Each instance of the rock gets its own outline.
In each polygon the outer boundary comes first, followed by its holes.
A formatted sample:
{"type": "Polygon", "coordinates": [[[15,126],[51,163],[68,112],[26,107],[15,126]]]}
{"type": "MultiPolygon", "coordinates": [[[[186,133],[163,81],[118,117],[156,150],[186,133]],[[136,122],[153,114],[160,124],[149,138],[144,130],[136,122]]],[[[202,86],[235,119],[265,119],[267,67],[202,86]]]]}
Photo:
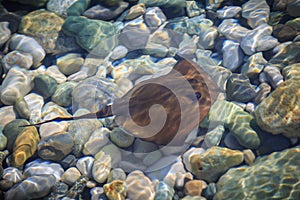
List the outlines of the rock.
{"type": "Polygon", "coordinates": [[[230,100],[241,102],[248,102],[252,100],[256,95],[256,92],[253,85],[251,85],[249,78],[242,74],[236,74],[234,73],[228,80],[226,86],[226,90],[227,98],[230,100]]]}
{"type": "Polygon", "coordinates": [[[52,65],[54,66],[47,67],[46,72],[45,70],[45,74],[50,76],[56,80],[58,84],[64,83],[67,79],[65,75],[62,73],[60,71],[56,65],[52,65]]]}
{"type": "Polygon", "coordinates": [[[159,181],[155,186],[155,193],[154,200],[172,200],[175,192],[174,189],[164,182],[163,181],[159,181]]]}
{"type": "Polygon", "coordinates": [[[277,198],[281,199],[288,198],[297,199],[298,192],[297,185],[299,182],[300,171],[298,169],[300,159],[299,154],[300,150],[298,145],[298,147],[291,148],[281,152],[277,152],[270,155],[259,158],[257,158],[254,164],[250,166],[244,166],[230,169],[227,173],[222,176],[217,183],[218,190],[214,198],[215,200],[224,199],[233,199],[258,198],[262,193],[270,198],[277,198]],[[282,187],[283,182],[287,187],[282,187]],[[238,182],[243,179],[245,181],[238,182]],[[267,166],[273,166],[271,167],[265,167],[267,166]],[[267,184],[261,184],[262,182],[267,184]],[[288,168],[284,166],[289,166],[288,168]]]}
{"type": "Polygon", "coordinates": [[[69,188],[68,185],[62,182],[56,182],[54,186],[52,188],[52,193],[51,191],[50,195],[48,195],[49,198],[53,198],[57,199],[61,198],[65,196],[69,188]]]}
{"type": "Polygon", "coordinates": [[[299,31],[300,29],[300,17],[293,19],[286,22],[285,25],[291,26],[292,27],[296,30],[299,31]]]}
{"type": "Polygon", "coordinates": [[[68,155],[68,154],[72,152],[74,143],[71,134],[63,132],[59,132],[61,133],[54,134],[43,138],[38,145],[38,154],[42,159],[54,161],[60,161],[68,155]]]}
{"type": "Polygon", "coordinates": [[[185,197],[180,200],[205,200],[207,199],[201,196],[185,196],[185,197]]]}
{"type": "Polygon", "coordinates": [[[34,6],[32,7],[40,7],[44,6],[47,2],[49,0],[38,0],[34,2],[33,2],[29,0],[9,0],[12,1],[17,2],[22,4],[34,6]]]}
{"type": "Polygon", "coordinates": [[[62,166],[64,169],[68,169],[68,168],[76,166],[76,163],[77,161],[75,156],[71,154],[70,154],[67,156],[60,162],[62,166]]]}
{"type": "Polygon", "coordinates": [[[103,151],[100,151],[95,157],[95,161],[93,166],[92,169],[92,175],[95,181],[96,181],[99,183],[104,183],[107,179],[111,169],[112,163],[112,156],[111,156],[103,151]]]}
{"type": "Polygon", "coordinates": [[[38,10],[29,13],[22,18],[19,29],[19,32],[35,38],[42,46],[47,53],[53,53],[56,47],[56,42],[60,31],[62,26],[64,23],[64,19],[52,12],[40,10],[38,10]]]}
{"type": "Polygon", "coordinates": [[[56,61],[56,63],[59,69],[63,74],[67,76],[75,73],[79,71],[80,67],[83,65],[84,61],[80,54],[74,53],[70,53],[65,55],[61,57],[59,57],[56,61]]]}
{"type": "Polygon", "coordinates": [[[2,126],[0,126],[0,149],[1,151],[5,149],[7,144],[7,137],[3,134],[2,130],[2,126]]]}
{"type": "Polygon", "coordinates": [[[280,84],[283,82],[283,77],[280,71],[280,69],[274,66],[270,65],[269,65],[264,68],[264,71],[268,80],[273,88],[275,88],[280,84]]]}
{"type": "Polygon", "coordinates": [[[18,99],[24,97],[31,89],[31,78],[27,70],[17,67],[12,67],[14,68],[10,69],[2,83],[1,96],[1,100],[4,104],[9,105],[13,105],[17,100],[18,99]]]}
{"type": "Polygon", "coordinates": [[[20,200],[24,200],[34,198],[41,198],[45,196],[50,193],[51,189],[54,185],[56,181],[55,176],[54,176],[50,174],[48,175],[44,175],[32,176],[24,180],[19,184],[18,184],[13,187],[8,191],[5,194],[5,199],[9,200],[13,200],[17,199],[20,200]]]}
{"type": "Polygon", "coordinates": [[[151,152],[147,154],[143,160],[143,163],[144,165],[149,167],[154,165],[155,163],[161,159],[162,155],[161,151],[157,150],[158,151],[151,152]]]}
{"type": "Polygon", "coordinates": [[[200,30],[199,35],[199,41],[197,45],[203,49],[210,49],[214,48],[215,40],[218,36],[218,33],[217,28],[213,27],[202,27],[204,28],[200,30]]]}
{"type": "Polygon", "coordinates": [[[294,64],[293,64],[286,67],[282,70],[283,75],[285,79],[286,80],[294,78],[292,79],[296,79],[300,78],[300,74],[299,70],[300,68],[300,64],[298,63],[294,64]]]}
{"type": "Polygon", "coordinates": [[[297,30],[293,27],[288,25],[282,24],[278,24],[273,27],[273,36],[278,39],[278,41],[282,43],[288,41],[292,41],[297,35],[297,30]]]}
{"type": "Polygon", "coordinates": [[[58,85],[56,80],[50,76],[45,74],[41,74],[37,76],[36,76],[33,81],[34,83],[34,87],[33,89],[39,94],[45,98],[43,99],[46,99],[52,96],[56,90],[58,85]]]}
{"type": "Polygon", "coordinates": [[[80,176],[76,181],[74,184],[69,190],[65,196],[66,197],[69,199],[76,199],[77,196],[82,193],[87,185],[89,179],[87,178],[89,177],[84,176],[80,176]]]}
{"type": "MultiPolygon", "coordinates": [[[[90,192],[91,198],[92,200],[96,200],[102,198],[104,195],[105,197],[104,193],[104,189],[101,187],[95,187],[91,189],[90,192]]],[[[107,198],[106,196],[105,198],[107,198]]]]}
{"type": "Polygon", "coordinates": [[[241,164],[243,161],[244,157],[242,152],[236,150],[232,150],[225,148],[217,147],[215,146],[198,155],[193,155],[191,158],[192,173],[195,174],[198,179],[202,179],[207,181],[210,182],[214,182],[218,180],[220,176],[226,172],[229,169],[234,166],[241,164]]]}
{"type": "Polygon", "coordinates": [[[277,39],[271,36],[272,32],[272,27],[266,24],[262,24],[258,26],[244,37],[242,39],[240,45],[242,49],[247,55],[251,55],[257,52],[270,50],[271,49],[278,45],[278,43],[277,39]]]}
{"type": "Polygon", "coordinates": [[[67,16],[67,12],[68,8],[72,6],[76,1],[77,3],[77,0],[49,0],[47,4],[47,10],[54,12],[59,15],[65,17],[67,16]]]}
{"type": "Polygon", "coordinates": [[[67,169],[63,174],[61,178],[62,181],[67,184],[71,186],[72,184],[73,186],[75,182],[79,179],[81,175],[80,171],[76,168],[75,167],[71,167],[67,169]]]}
{"type": "Polygon", "coordinates": [[[12,167],[8,167],[6,168],[5,168],[3,172],[2,179],[10,181],[15,184],[22,181],[23,178],[22,173],[19,169],[12,167]]]}
{"type": "Polygon", "coordinates": [[[254,162],[256,157],[255,156],[252,150],[248,149],[244,150],[243,149],[244,158],[245,162],[249,165],[252,165],[254,162]]]}
{"type": "Polygon", "coordinates": [[[193,17],[198,16],[205,13],[205,10],[203,4],[201,2],[193,1],[186,1],[186,11],[189,18],[193,17]]]}
{"type": "Polygon", "coordinates": [[[222,65],[226,68],[233,72],[234,71],[243,63],[244,55],[244,54],[241,48],[240,47],[239,43],[235,42],[231,40],[228,40],[224,41],[222,49],[223,57],[222,65]]]}
{"type": "Polygon", "coordinates": [[[140,171],[139,170],[135,170],[128,174],[128,175],[126,179],[127,193],[127,197],[131,199],[131,200],[150,199],[154,198],[155,193],[152,184],[151,180],[140,171]]]}
{"type": "Polygon", "coordinates": [[[124,46],[120,45],[116,47],[115,47],[113,51],[112,50],[112,55],[110,57],[111,59],[116,60],[124,58],[128,52],[128,49],[124,46]]]}
{"type": "Polygon", "coordinates": [[[151,153],[149,152],[154,152],[158,150],[158,146],[155,144],[151,142],[144,141],[138,138],[134,141],[133,148],[134,156],[138,158],[144,158],[146,154],[151,153]]]}
{"type": "Polygon", "coordinates": [[[242,151],[244,148],[233,135],[230,131],[229,133],[226,134],[223,143],[224,141],[225,146],[230,149],[234,150],[238,150],[242,151]]]}
{"type": "Polygon", "coordinates": [[[8,28],[9,24],[9,22],[3,21],[5,22],[0,22],[0,48],[7,42],[10,37],[11,33],[10,29],[8,28]]]}
{"type": "Polygon", "coordinates": [[[109,183],[115,180],[119,180],[124,181],[126,180],[126,175],[124,171],[122,170],[124,169],[119,168],[115,168],[111,170],[107,179],[107,183],[109,183]]]}
{"type": "Polygon", "coordinates": [[[144,4],[142,3],[138,4],[137,4],[133,6],[130,8],[128,13],[125,18],[125,20],[131,20],[138,17],[142,15],[146,12],[146,8],[144,4]]]}
{"type": "Polygon", "coordinates": [[[145,23],[146,23],[148,27],[157,27],[161,25],[166,21],[166,17],[159,7],[149,7],[151,8],[147,8],[146,11],[144,18],[145,18],[145,23]]]}
{"type": "Polygon", "coordinates": [[[57,88],[51,98],[53,101],[54,102],[59,105],[64,107],[68,107],[72,105],[72,95],[74,88],[77,84],[73,82],[69,81],[58,85],[57,88]]]}
{"type": "Polygon", "coordinates": [[[132,135],[128,135],[130,134],[126,133],[119,128],[114,128],[109,135],[111,141],[119,147],[124,148],[126,148],[132,145],[134,141],[135,137],[132,135]]]}
{"type": "Polygon", "coordinates": [[[85,156],[87,157],[83,157],[79,159],[78,160],[76,164],[77,169],[81,172],[81,174],[87,177],[91,178],[92,176],[92,169],[94,165],[94,160],[95,160],[94,158],[90,156],[85,156]]]}
{"type": "Polygon", "coordinates": [[[257,94],[254,100],[255,103],[258,104],[264,100],[269,94],[271,91],[271,86],[264,82],[262,83],[258,86],[258,89],[257,94]]]}
{"type": "Polygon", "coordinates": [[[109,129],[103,127],[99,127],[101,128],[96,129],[91,135],[88,140],[84,145],[83,150],[83,154],[86,155],[94,155],[98,153],[109,141],[109,139],[108,138],[111,132],[109,129]]]}
{"type": "Polygon", "coordinates": [[[14,108],[17,112],[20,117],[28,120],[30,117],[30,112],[29,107],[27,103],[24,98],[20,98],[22,99],[18,99],[15,104],[14,107],[14,108]]]}
{"type": "Polygon", "coordinates": [[[262,144],[259,149],[256,150],[257,155],[261,156],[273,153],[274,152],[282,151],[291,147],[291,142],[290,138],[288,138],[282,135],[275,135],[269,134],[268,136],[263,139],[262,144]]]}
{"type": "Polygon", "coordinates": [[[139,0],[138,4],[139,3],[141,3],[145,4],[146,7],[157,7],[155,6],[160,7],[185,7],[185,1],[183,0],[177,0],[173,1],[169,0],[158,0],[154,1],[146,0],[139,0]]]}
{"type": "Polygon", "coordinates": [[[224,126],[220,125],[218,125],[218,126],[206,133],[204,140],[204,142],[206,147],[218,146],[220,144],[223,134],[225,131],[225,130],[224,126]]]}
{"type": "Polygon", "coordinates": [[[0,108],[0,120],[1,118],[0,125],[3,127],[5,127],[5,125],[12,121],[16,119],[16,114],[14,110],[14,107],[12,106],[4,106],[0,108]]]}
{"type": "MultiPolygon", "coordinates": [[[[222,21],[222,22],[218,27],[218,32],[225,36],[226,38],[227,39],[235,41],[239,43],[240,43],[245,36],[249,33],[251,33],[252,32],[248,29],[242,26],[241,27],[237,21],[238,20],[230,19],[226,19],[222,21]]],[[[270,34],[271,36],[271,33],[270,34]]]]}
{"type": "Polygon", "coordinates": [[[194,155],[200,154],[204,153],[205,149],[201,148],[198,148],[192,147],[186,151],[183,155],[182,158],[183,158],[183,162],[185,166],[185,167],[188,171],[192,171],[192,168],[190,163],[191,161],[191,157],[194,155]]]}
{"type": "Polygon", "coordinates": [[[257,75],[262,72],[263,68],[269,63],[264,59],[262,52],[260,52],[255,54],[254,54],[248,58],[247,62],[242,66],[241,73],[250,78],[254,78],[259,76],[257,75]]]}
{"type": "Polygon", "coordinates": [[[42,108],[44,105],[44,101],[43,97],[35,93],[31,93],[27,95],[24,98],[25,101],[28,106],[29,111],[30,113],[29,117],[29,121],[32,123],[36,123],[41,121],[42,115],[42,108]]]}
{"type": "Polygon", "coordinates": [[[201,180],[191,180],[187,182],[184,186],[184,191],[186,195],[195,196],[201,196],[202,190],[206,188],[207,186],[206,182],[205,182],[201,180]]]}
{"type": "Polygon", "coordinates": [[[33,59],[33,65],[31,66],[35,67],[39,66],[41,61],[43,60],[46,54],[44,49],[43,48],[34,38],[27,36],[19,34],[14,34],[11,38],[10,42],[9,43],[9,48],[12,50],[18,50],[21,52],[28,53],[32,55],[33,59]]]}
{"type": "Polygon", "coordinates": [[[299,11],[300,5],[300,1],[298,0],[294,1],[286,1],[288,2],[287,5],[287,11],[290,16],[295,17],[299,17],[300,15],[298,11],[299,11]]]}
{"type": "Polygon", "coordinates": [[[299,54],[300,50],[300,42],[294,42],[290,43],[282,43],[287,45],[285,45],[280,46],[283,48],[279,48],[275,55],[269,60],[269,63],[273,64],[279,67],[280,68],[299,62],[299,60],[297,56],[299,54]]]}
{"type": "Polygon", "coordinates": [[[106,195],[108,199],[113,200],[125,200],[126,194],[126,186],[124,181],[120,180],[115,180],[111,182],[104,185],[103,187],[105,194],[106,195]]]}
{"type": "Polygon", "coordinates": [[[224,126],[228,128],[233,135],[238,141],[242,146],[249,148],[254,149],[258,148],[260,144],[260,140],[257,134],[250,125],[250,123],[253,119],[252,115],[246,112],[238,106],[230,102],[222,100],[217,100],[212,106],[210,110],[209,114],[207,118],[210,123],[216,123],[215,126],[218,124],[224,124],[224,126]]]}
{"type": "Polygon", "coordinates": [[[83,17],[84,16],[91,19],[105,20],[106,21],[112,20],[116,18],[127,8],[129,4],[126,2],[119,2],[116,6],[110,7],[106,7],[99,4],[95,5],[88,9],[83,13],[83,17]]]}
{"type": "Polygon", "coordinates": [[[242,5],[242,16],[247,19],[248,25],[252,28],[258,27],[259,25],[264,24],[268,22],[269,18],[270,9],[269,6],[265,0],[260,1],[256,0],[251,0],[249,1],[248,1],[242,5]]]}
{"type": "Polygon", "coordinates": [[[37,149],[37,144],[39,143],[40,139],[37,129],[33,126],[29,126],[31,127],[25,127],[18,135],[14,143],[14,145],[12,157],[12,166],[17,167],[21,167],[29,158],[33,156],[37,149]]]}
{"type": "Polygon", "coordinates": [[[76,38],[78,45],[89,52],[93,51],[95,53],[99,53],[98,50],[106,56],[114,47],[114,45],[109,45],[105,43],[106,39],[117,34],[116,27],[112,23],[104,21],[98,20],[92,20],[84,17],[74,16],[70,16],[66,18],[65,22],[62,27],[63,32],[68,35],[76,38]],[[91,34],[86,35],[87,32],[91,34]]]}
{"type": "Polygon", "coordinates": [[[54,176],[56,180],[57,181],[61,180],[62,175],[64,172],[64,171],[60,164],[47,161],[44,161],[40,159],[37,159],[25,165],[25,168],[23,174],[25,178],[35,176],[50,175],[54,175],[54,176]]]}
{"type": "Polygon", "coordinates": [[[242,10],[242,8],[238,6],[226,6],[222,8],[217,10],[217,14],[218,18],[223,19],[232,18],[237,16],[242,10]]]}

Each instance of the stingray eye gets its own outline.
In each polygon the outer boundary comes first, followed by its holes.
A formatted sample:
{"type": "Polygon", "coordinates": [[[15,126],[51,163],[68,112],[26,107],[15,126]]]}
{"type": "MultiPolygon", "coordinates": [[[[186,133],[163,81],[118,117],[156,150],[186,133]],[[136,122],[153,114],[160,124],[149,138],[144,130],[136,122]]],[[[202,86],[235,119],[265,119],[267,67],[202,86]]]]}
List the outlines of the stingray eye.
{"type": "Polygon", "coordinates": [[[197,92],[195,93],[198,100],[200,99],[202,95],[201,94],[200,92],[197,92]]]}

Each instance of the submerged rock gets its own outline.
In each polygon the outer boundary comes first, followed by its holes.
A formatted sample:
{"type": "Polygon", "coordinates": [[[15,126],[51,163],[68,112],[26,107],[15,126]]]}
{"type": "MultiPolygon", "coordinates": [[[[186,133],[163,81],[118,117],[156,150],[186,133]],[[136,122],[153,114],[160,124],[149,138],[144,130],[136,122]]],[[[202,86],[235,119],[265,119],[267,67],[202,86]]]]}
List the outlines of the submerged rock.
{"type": "Polygon", "coordinates": [[[124,181],[120,180],[115,180],[111,182],[104,185],[103,187],[105,194],[106,195],[108,199],[113,200],[125,200],[126,194],[126,186],[124,181]]]}

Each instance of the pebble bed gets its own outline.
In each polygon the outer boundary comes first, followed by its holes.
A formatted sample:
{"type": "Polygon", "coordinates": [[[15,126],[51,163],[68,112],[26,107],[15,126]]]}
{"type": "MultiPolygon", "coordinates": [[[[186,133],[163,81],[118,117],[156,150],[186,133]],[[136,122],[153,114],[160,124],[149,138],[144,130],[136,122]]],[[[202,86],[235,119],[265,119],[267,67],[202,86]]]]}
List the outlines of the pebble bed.
{"type": "Polygon", "coordinates": [[[300,26],[300,0],[123,0],[0,0],[0,199],[15,200],[37,199],[148,200],[202,200],[277,199],[300,200],[300,26]],[[139,82],[167,74],[178,61],[178,56],[188,59],[199,65],[220,89],[220,93],[206,117],[192,133],[195,137],[178,146],[161,146],[126,133],[118,126],[113,117],[51,122],[37,126],[23,126],[59,117],[78,116],[96,111],[120,98],[139,82]]]}

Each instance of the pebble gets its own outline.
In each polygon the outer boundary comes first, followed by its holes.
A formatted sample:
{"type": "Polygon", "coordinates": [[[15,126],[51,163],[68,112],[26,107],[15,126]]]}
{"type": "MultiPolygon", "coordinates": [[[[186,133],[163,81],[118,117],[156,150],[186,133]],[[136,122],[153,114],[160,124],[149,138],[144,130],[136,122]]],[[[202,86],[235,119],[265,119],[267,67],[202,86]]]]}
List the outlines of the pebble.
{"type": "Polygon", "coordinates": [[[186,1],[186,10],[188,17],[192,18],[193,17],[198,16],[205,13],[205,10],[203,4],[201,2],[193,1],[186,1]]]}
{"type": "Polygon", "coordinates": [[[297,30],[293,27],[288,25],[282,24],[278,24],[273,27],[273,36],[278,39],[279,42],[284,43],[282,42],[292,41],[298,34],[297,35],[297,30]]]}
{"type": "Polygon", "coordinates": [[[69,169],[67,168],[72,167],[76,166],[76,164],[77,160],[75,156],[71,154],[68,155],[60,162],[62,166],[64,169],[69,169]]]}
{"type": "Polygon", "coordinates": [[[297,55],[299,54],[300,50],[300,42],[287,42],[285,43],[279,44],[275,50],[274,48],[274,53],[276,53],[268,62],[280,68],[283,68],[289,65],[300,62],[297,59],[297,55]]]}
{"type": "Polygon", "coordinates": [[[295,17],[299,17],[300,15],[298,11],[299,11],[300,7],[300,1],[298,0],[294,1],[288,1],[287,6],[287,11],[290,16],[295,17]]]}
{"type": "Polygon", "coordinates": [[[199,38],[198,47],[202,47],[204,49],[213,49],[215,44],[215,41],[218,36],[218,31],[216,27],[203,27],[203,30],[202,28],[200,32],[199,30],[199,38]]]}
{"type": "Polygon", "coordinates": [[[264,0],[250,0],[248,1],[242,5],[242,16],[247,19],[247,22],[250,27],[253,28],[257,27],[262,24],[266,24],[267,23],[269,18],[270,8],[266,1],[264,0]]]}
{"type": "Polygon", "coordinates": [[[145,14],[146,10],[146,8],[144,4],[142,3],[138,4],[135,5],[130,8],[128,13],[125,18],[125,20],[131,20],[140,16],[144,14],[145,14]]]}
{"type": "Polygon", "coordinates": [[[66,81],[67,79],[65,75],[61,72],[60,72],[59,68],[55,65],[53,65],[49,67],[48,66],[45,72],[45,74],[50,76],[56,80],[58,84],[60,84],[66,81]]]}
{"type": "Polygon", "coordinates": [[[244,148],[238,141],[235,137],[235,136],[230,132],[226,134],[224,140],[224,144],[225,144],[227,148],[229,148],[233,150],[243,150],[244,148]]]}
{"type": "Polygon", "coordinates": [[[215,183],[209,183],[207,187],[202,191],[202,195],[206,198],[209,199],[213,199],[213,197],[217,191],[217,187],[215,183]]]}
{"type": "Polygon", "coordinates": [[[184,165],[185,165],[185,167],[188,171],[192,171],[192,167],[190,163],[191,161],[191,157],[194,155],[196,155],[204,153],[205,149],[201,148],[198,148],[192,147],[190,148],[184,153],[182,157],[184,165]]]}
{"type": "Polygon", "coordinates": [[[31,78],[27,70],[18,67],[14,67],[10,69],[2,83],[1,96],[1,102],[2,102],[6,105],[14,105],[17,100],[18,99],[24,97],[31,89],[31,78]]]}
{"type": "Polygon", "coordinates": [[[255,156],[255,155],[251,149],[247,149],[243,150],[243,151],[245,163],[249,164],[247,165],[252,165],[254,162],[256,157],[255,156]]]}
{"type": "Polygon", "coordinates": [[[109,144],[105,146],[95,155],[95,159],[98,159],[98,156],[103,157],[103,152],[110,157],[111,161],[111,166],[113,167],[118,166],[119,162],[121,161],[121,157],[122,157],[120,148],[119,148],[113,144],[111,144],[113,143],[109,144]]]}
{"type": "Polygon", "coordinates": [[[46,137],[45,137],[40,141],[37,148],[38,148],[38,154],[42,159],[54,161],[60,161],[68,155],[68,154],[72,152],[74,143],[71,134],[67,132],[59,132],[46,137]]]}
{"type": "Polygon", "coordinates": [[[243,63],[243,60],[245,56],[241,48],[239,43],[231,40],[225,40],[222,48],[223,58],[222,65],[226,68],[233,72],[234,71],[243,63]]]}
{"type": "Polygon", "coordinates": [[[7,137],[3,134],[2,127],[0,124],[0,151],[4,150],[6,148],[7,142],[7,137]]]}
{"type": "Polygon", "coordinates": [[[104,185],[103,187],[105,194],[109,200],[125,200],[126,194],[126,188],[125,181],[119,180],[115,180],[111,182],[104,185]]]}
{"type": "Polygon", "coordinates": [[[226,39],[232,40],[237,42],[240,43],[245,36],[249,33],[251,33],[252,32],[248,29],[242,26],[234,19],[226,19],[222,21],[222,22],[218,27],[218,32],[219,32],[226,37],[226,39]]]}
{"type": "Polygon", "coordinates": [[[29,106],[25,100],[25,98],[21,98],[17,100],[14,106],[14,108],[17,113],[20,117],[28,120],[30,117],[30,113],[29,106]]]}
{"type": "Polygon", "coordinates": [[[40,121],[41,121],[42,115],[42,108],[44,105],[44,101],[43,97],[35,93],[30,93],[24,97],[24,99],[28,106],[29,112],[30,110],[29,121],[32,123],[36,123],[40,121]]]}
{"type": "Polygon", "coordinates": [[[81,174],[79,170],[75,167],[71,167],[67,169],[63,174],[61,178],[61,182],[62,181],[70,186],[74,185],[76,181],[80,178],[81,174]]]}
{"type": "Polygon", "coordinates": [[[90,190],[91,200],[98,200],[102,198],[103,200],[108,197],[103,197],[104,193],[104,189],[101,187],[95,187],[90,190]]]}
{"type": "Polygon", "coordinates": [[[218,126],[207,132],[204,139],[205,146],[209,148],[210,147],[214,146],[218,146],[220,144],[223,134],[225,131],[225,127],[221,125],[218,125],[218,126]]]}
{"type": "Polygon", "coordinates": [[[35,76],[35,78],[33,80],[34,86],[33,90],[35,91],[42,96],[43,96],[44,99],[46,99],[52,96],[56,90],[57,88],[57,83],[55,79],[48,75],[42,74],[35,76]]]}
{"type": "Polygon", "coordinates": [[[9,22],[3,21],[1,22],[0,23],[0,48],[7,42],[9,38],[10,38],[11,32],[8,26],[9,26],[9,22]]]}
{"type": "Polygon", "coordinates": [[[109,174],[107,179],[107,183],[109,183],[115,180],[119,180],[124,181],[126,180],[126,175],[123,169],[119,168],[115,168],[111,170],[109,174]]]}
{"type": "Polygon", "coordinates": [[[258,75],[262,72],[264,68],[268,63],[264,58],[262,52],[258,52],[260,53],[256,53],[249,57],[246,63],[242,66],[241,73],[250,78],[254,78],[259,76],[258,75]]]}
{"type": "Polygon", "coordinates": [[[237,16],[242,10],[242,8],[238,6],[225,6],[222,8],[217,10],[217,14],[218,18],[222,19],[233,18],[237,16]]]}
{"type": "Polygon", "coordinates": [[[67,198],[68,196],[68,200],[75,199],[76,199],[77,196],[82,193],[87,185],[89,179],[87,178],[89,177],[84,176],[80,176],[74,184],[69,190],[66,195],[67,198]]]}
{"type": "Polygon", "coordinates": [[[70,81],[66,82],[65,82],[58,85],[56,89],[51,98],[53,102],[54,102],[60,106],[67,107],[71,106],[72,104],[72,93],[77,84],[77,83],[70,81]]]}
{"type": "Polygon", "coordinates": [[[11,38],[9,44],[9,48],[12,50],[18,50],[22,52],[31,54],[33,58],[33,67],[38,67],[40,63],[44,58],[46,54],[45,50],[42,47],[34,38],[27,36],[19,34],[14,34],[11,38]]]}
{"type": "Polygon", "coordinates": [[[5,55],[2,60],[2,65],[4,70],[7,71],[11,69],[12,67],[17,66],[21,68],[28,69],[32,66],[33,62],[33,58],[31,54],[22,52],[17,50],[14,50],[5,55]]]}
{"type": "Polygon", "coordinates": [[[144,157],[147,153],[154,152],[157,150],[158,150],[158,146],[155,144],[151,142],[147,142],[142,140],[138,138],[134,141],[133,148],[135,150],[133,150],[135,157],[140,158],[144,158],[144,157]]]}
{"type": "Polygon", "coordinates": [[[136,170],[129,173],[126,179],[127,193],[127,197],[132,200],[151,199],[153,199],[155,194],[153,186],[151,180],[146,176],[145,176],[143,172],[138,170],[136,170]]]}
{"type": "Polygon", "coordinates": [[[132,145],[134,141],[135,137],[126,133],[119,128],[115,128],[110,132],[109,136],[111,141],[119,147],[124,148],[126,148],[132,145]]]}
{"type": "Polygon", "coordinates": [[[104,183],[107,179],[109,175],[112,165],[112,157],[111,155],[104,152],[105,151],[100,151],[95,157],[94,165],[92,167],[92,175],[95,181],[99,183],[104,183]]]}
{"type": "Polygon", "coordinates": [[[83,65],[84,61],[80,54],[74,53],[70,53],[65,55],[61,57],[60,57],[56,60],[56,64],[61,72],[65,75],[68,76],[75,73],[79,71],[80,67],[83,65]]]}
{"type": "Polygon", "coordinates": [[[174,189],[164,182],[162,181],[158,181],[160,182],[156,183],[155,188],[155,193],[154,200],[172,200],[175,192],[174,189]]]}
{"type": "Polygon", "coordinates": [[[81,172],[81,174],[90,178],[92,177],[92,170],[94,167],[94,163],[95,159],[93,157],[89,156],[84,156],[86,157],[82,157],[78,159],[76,165],[77,169],[81,172]]]}
{"type": "Polygon", "coordinates": [[[49,0],[47,4],[47,10],[55,12],[55,13],[64,17],[68,16],[67,15],[67,9],[78,0],[49,0]]]}
{"type": "Polygon", "coordinates": [[[185,183],[184,187],[184,191],[186,195],[195,196],[201,196],[202,192],[202,190],[206,188],[207,186],[206,182],[205,182],[201,180],[191,180],[186,183],[185,183]]]}
{"type": "Polygon", "coordinates": [[[145,24],[146,23],[148,27],[157,27],[163,24],[167,19],[165,15],[159,7],[150,7],[146,9],[146,12],[144,16],[145,20],[145,24]]]}
{"type": "Polygon", "coordinates": [[[14,107],[12,106],[4,106],[0,108],[0,119],[1,117],[0,125],[3,127],[5,127],[5,125],[12,121],[16,119],[16,114],[14,110],[14,107]]]}
{"type": "Polygon", "coordinates": [[[265,99],[268,96],[271,91],[271,87],[268,83],[264,82],[263,82],[257,87],[259,88],[256,94],[257,94],[254,100],[255,103],[258,104],[262,102],[264,98],[265,99]]]}
{"type": "Polygon", "coordinates": [[[162,154],[161,151],[157,150],[158,151],[151,152],[147,154],[143,160],[143,164],[146,166],[150,166],[149,167],[153,165],[162,158],[162,154]]]}
{"type": "Polygon", "coordinates": [[[121,45],[120,45],[118,46],[117,46],[114,48],[110,57],[112,60],[116,60],[124,58],[128,52],[128,50],[125,46],[121,45]]]}
{"type": "Polygon", "coordinates": [[[276,67],[271,65],[267,65],[264,69],[264,71],[269,82],[273,88],[277,88],[276,87],[283,82],[283,77],[279,68],[276,67]]]}
{"type": "Polygon", "coordinates": [[[78,16],[82,15],[85,10],[90,6],[91,1],[89,0],[78,0],[72,4],[67,10],[67,16],[78,16]]]}
{"type": "Polygon", "coordinates": [[[13,200],[17,199],[20,200],[24,200],[34,198],[41,198],[45,196],[50,193],[51,189],[54,185],[56,181],[55,176],[54,176],[50,174],[47,175],[43,174],[44,175],[40,175],[36,176],[36,175],[29,177],[24,180],[19,184],[14,187],[13,187],[5,193],[5,199],[9,200],[13,200]]]}
{"type": "Polygon", "coordinates": [[[82,151],[84,155],[96,155],[109,141],[109,139],[108,138],[111,132],[108,128],[102,127],[101,127],[93,131],[93,132],[86,143],[84,144],[83,151],[82,151]]]}
{"type": "Polygon", "coordinates": [[[2,179],[7,180],[15,184],[22,181],[23,179],[22,172],[18,169],[14,167],[8,167],[3,170],[3,172],[2,179]]]}

